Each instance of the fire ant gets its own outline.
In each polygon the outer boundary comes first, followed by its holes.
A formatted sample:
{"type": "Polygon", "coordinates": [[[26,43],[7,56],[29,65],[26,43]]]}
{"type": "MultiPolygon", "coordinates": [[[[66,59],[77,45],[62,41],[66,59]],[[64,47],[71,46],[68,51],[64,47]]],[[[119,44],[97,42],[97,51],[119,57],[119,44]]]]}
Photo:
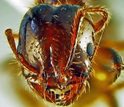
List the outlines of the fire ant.
{"type": "Polygon", "coordinates": [[[87,7],[83,1],[77,0],[36,0],[35,2],[36,6],[28,10],[28,11],[24,16],[20,25],[19,34],[13,34],[11,29],[7,29],[5,32],[6,35],[11,48],[17,59],[21,63],[22,67],[22,73],[29,85],[31,89],[35,91],[39,96],[48,101],[56,104],[65,106],[69,105],[77,100],[80,95],[85,91],[88,81],[90,74],[93,69],[102,71],[104,68],[109,69],[113,72],[109,72],[111,79],[111,83],[115,81],[118,77],[123,67],[122,59],[114,49],[101,47],[97,44],[96,39],[96,35],[103,30],[108,22],[110,17],[108,12],[105,8],[97,7],[87,7]],[[92,19],[91,14],[99,14],[102,16],[101,19],[94,23],[92,19]],[[16,48],[14,37],[14,35],[18,35],[19,39],[18,47],[16,48]]]}

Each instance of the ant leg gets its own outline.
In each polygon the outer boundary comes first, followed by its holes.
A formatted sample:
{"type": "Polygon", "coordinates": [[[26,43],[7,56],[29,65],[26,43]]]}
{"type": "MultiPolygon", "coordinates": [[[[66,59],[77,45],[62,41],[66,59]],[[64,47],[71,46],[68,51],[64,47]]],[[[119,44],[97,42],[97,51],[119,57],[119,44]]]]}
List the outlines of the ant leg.
{"type": "Polygon", "coordinates": [[[37,70],[29,64],[27,62],[21,54],[18,54],[16,47],[15,41],[13,36],[12,29],[7,29],[5,32],[6,35],[10,46],[12,50],[16,57],[22,64],[23,65],[35,73],[37,73],[37,70]]]}

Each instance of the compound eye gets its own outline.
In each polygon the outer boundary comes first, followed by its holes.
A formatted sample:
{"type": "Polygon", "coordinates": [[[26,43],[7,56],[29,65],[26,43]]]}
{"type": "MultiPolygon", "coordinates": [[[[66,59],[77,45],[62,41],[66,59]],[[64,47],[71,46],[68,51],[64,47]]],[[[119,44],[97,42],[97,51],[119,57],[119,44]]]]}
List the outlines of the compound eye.
{"type": "Polygon", "coordinates": [[[87,48],[87,53],[89,57],[92,57],[94,55],[95,47],[92,43],[88,43],[87,48]]]}
{"type": "Polygon", "coordinates": [[[39,27],[37,22],[33,19],[32,19],[31,23],[31,27],[35,34],[37,34],[39,31],[39,27]]]}

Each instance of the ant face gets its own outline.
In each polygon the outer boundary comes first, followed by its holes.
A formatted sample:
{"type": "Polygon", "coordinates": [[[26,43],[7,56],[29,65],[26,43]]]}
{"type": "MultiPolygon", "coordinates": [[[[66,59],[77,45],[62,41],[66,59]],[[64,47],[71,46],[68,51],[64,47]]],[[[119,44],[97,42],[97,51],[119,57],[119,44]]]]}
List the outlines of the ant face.
{"type": "Polygon", "coordinates": [[[26,60],[22,63],[27,63],[34,69],[35,73],[33,73],[29,68],[29,70],[24,67],[23,72],[24,75],[28,81],[29,85],[42,97],[47,100],[51,102],[53,102],[59,105],[68,105],[73,102],[78,98],[79,94],[83,92],[85,89],[86,82],[92,67],[92,65],[91,61],[94,54],[95,49],[94,42],[94,32],[95,32],[93,27],[88,20],[84,19],[83,18],[78,20],[79,21],[76,27],[76,29],[73,28],[75,15],[77,12],[81,7],[76,5],[63,5],[58,7],[47,5],[38,5],[33,8],[27,12],[22,21],[20,28],[20,39],[18,47],[18,51],[19,55],[23,57],[26,60]],[[74,35],[74,33],[77,28],[77,35],[74,35]]]}

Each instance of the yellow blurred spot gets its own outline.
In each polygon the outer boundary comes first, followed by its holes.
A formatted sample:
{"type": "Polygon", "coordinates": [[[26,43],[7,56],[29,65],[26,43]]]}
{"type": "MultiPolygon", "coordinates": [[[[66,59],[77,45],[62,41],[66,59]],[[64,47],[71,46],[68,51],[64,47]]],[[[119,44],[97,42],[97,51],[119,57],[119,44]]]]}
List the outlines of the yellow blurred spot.
{"type": "Polygon", "coordinates": [[[97,79],[101,81],[105,81],[106,79],[106,74],[104,73],[97,73],[96,76],[97,79]]]}

